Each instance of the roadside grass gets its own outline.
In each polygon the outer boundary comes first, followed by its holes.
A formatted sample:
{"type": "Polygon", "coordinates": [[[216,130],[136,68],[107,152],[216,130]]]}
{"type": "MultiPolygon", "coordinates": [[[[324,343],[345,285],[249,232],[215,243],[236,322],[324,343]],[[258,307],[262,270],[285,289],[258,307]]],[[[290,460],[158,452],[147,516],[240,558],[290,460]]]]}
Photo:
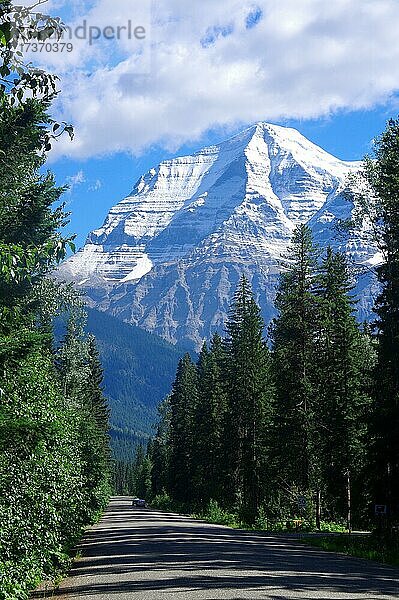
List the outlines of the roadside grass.
{"type": "Polygon", "coordinates": [[[351,535],[347,534],[333,537],[303,537],[300,541],[307,544],[321,549],[326,551],[342,553],[348,555],[375,561],[395,566],[399,566],[399,543],[398,539],[389,541],[374,534],[368,535],[351,535]]]}

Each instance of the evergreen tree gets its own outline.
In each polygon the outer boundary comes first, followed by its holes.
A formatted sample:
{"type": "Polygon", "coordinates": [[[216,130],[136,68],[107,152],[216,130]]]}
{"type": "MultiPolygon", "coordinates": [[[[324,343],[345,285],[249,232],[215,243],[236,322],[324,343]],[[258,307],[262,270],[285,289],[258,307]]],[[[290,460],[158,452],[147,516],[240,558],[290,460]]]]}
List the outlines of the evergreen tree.
{"type": "Polygon", "coordinates": [[[95,337],[90,334],[87,339],[88,359],[89,376],[87,394],[90,411],[94,417],[99,431],[104,433],[104,441],[107,440],[104,447],[108,448],[108,434],[110,410],[107,399],[105,398],[103,389],[104,371],[100,359],[95,337]]]}
{"type": "MultiPolygon", "coordinates": [[[[99,436],[98,425],[90,411],[88,384],[90,368],[87,352],[80,375],[71,368],[81,359],[65,354],[65,366],[69,365],[62,386],[55,365],[51,321],[61,312],[62,286],[46,285],[45,278],[65,255],[68,244],[73,248],[71,238],[65,239],[60,231],[67,217],[62,206],[56,207],[63,189],[56,187],[53,175],[41,171],[53,138],[68,127],[55,123],[47,114],[55,89],[55,78],[21,61],[18,34],[26,41],[48,36],[47,26],[60,34],[59,21],[34,13],[34,8],[16,7],[7,0],[0,5],[0,56],[2,60],[0,88],[0,457],[0,598],[27,597],[29,589],[42,579],[54,579],[68,551],[85,525],[89,523],[108,500],[108,466],[104,460],[105,422],[99,436]]],[[[71,328],[68,343],[71,350],[74,342],[71,328]]]]}
{"type": "Polygon", "coordinates": [[[0,121],[0,224],[0,326],[3,333],[11,334],[16,322],[29,325],[36,307],[37,298],[32,296],[32,289],[58,261],[64,258],[67,244],[74,248],[71,239],[64,239],[58,230],[66,223],[67,216],[64,212],[63,205],[54,208],[64,189],[55,186],[54,176],[49,173],[44,175],[39,172],[45,161],[46,125],[50,121],[46,112],[50,103],[31,99],[17,106],[10,107],[3,98],[2,114],[0,121]]]}
{"type": "Polygon", "coordinates": [[[276,387],[276,412],[274,434],[275,443],[276,479],[282,492],[283,503],[291,510],[297,506],[298,496],[306,497],[308,505],[312,502],[313,492],[318,486],[320,474],[318,452],[315,446],[315,424],[314,420],[315,400],[315,343],[318,319],[319,305],[316,295],[318,263],[318,251],[313,244],[311,231],[307,225],[299,225],[295,230],[286,266],[281,276],[275,304],[280,314],[272,325],[271,332],[273,351],[273,368],[276,387]]]}
{"type": "Polygon", "coordinates": [[[384,261],[377,269],[378,278],[381,285],[381,292],[376,302],[378,351],[377,367],[375,371],[374,416],[372,427],[373,442],[373,458],[374,499],[377,503],[387,505],[391,525],[399,522],[399,212],[398,208],[399,190],[399,120],[390,120],[386,129],[375,143],[375,160],[367,159],[364,165],[363,176],[370,190],[369,203],[373,205],[373,226],[378,233],[377,238],[384,261]]]}
{"type": "Polygon", "coordinates": [[[152,444],[150,441],[146,453],[141,453],[137,455],[135,463],[135,482],[134,491],[135,495],[148,501],[151,499],[152,491],[152,462],[151,458],[152,452],[152,444]]]}
{"type": "Polygon", "coordinates": [[[193,417],[195,408],[198,402],[197,377],[196,369],[188,353],[179,363],[175,380],[170,398],[170,449],[169,472],[169,486],[173,500],[183,503],[191,503],[193,495],[193,417]]]}
{"type": "Polygon", "coordinates": [[[221,499],[222,485],[221,475],[222,469],[221,458],[221,448],[224,418],[226,409],[226,394],[223,369],[225,360],[224,346],[220,336],[216,333],[212,338],[210,349],[204,344],[197,363],[198,381],[198,400],[194,414],[193,439],[193,473],[194,495],[195,499],[202,504],[207,504],[210,499],[221,499]]]}
{"type": "Polygon", "coordinates": [[[110,460],[108,429],[109,410],[102,389],[103,374],[93,337],[86,338],[84,330],[86,315],[81,307],[71,311],[68,319],[66,335],[59,351],[58,367],[62,386],[66,401],[75,413],[76,424],[80,433],[80,456],[82,467],[82,473],[86,483],[88,505],[92,511],[97,511],[101,504],[101,499],[109,488],[110,460]]]}
{"type": "Polygon", "coordinates": [[[359,503],[364,506],[365,500],[364,471],[366,459],[367,412],[370,405],[370,375],[373,354],[369,339],[360,330],[354,314],[355,302],[351,294],[352,288],[351,279],[345,255],[333,252],[329,247],[321,267],[320,288],[320,314],[317,350],[318,379],[320,383],[317,391],[318,405],[315,409],[315,418],[318,436],[317,446],[321,457],[323,490],[328,496],[324,499],[332,518],[336,519],[346,516],[350,522],[351,499],[355,501],[359,513],[359,503]]]}
{"type": "Polygon", "coordinates": [[[254,523],[258,512],[261,500],[260,478],[261,464],[265,460],[264,431],[271,412],[270,382],[268,375],[269,358],[267,348],[263,340],[264,324],[253,296],[248,280],[243,276],[236,291],[227,328],[228,334],[226,345],[226,376],[228,389],[226,428],[224,434],[225,457],[227,470],[226,491],[236,499],[242,519],[248,523],[254,523]]]}
{"type": "Polygon", "coordinates": [[[162,402],[158,409],[160,418],[156,435],[153,441],[151,449],[151,460],[153,465],[151,475],[152,484],[151,489],[153,497],[160,495],[168,490],[169,481],[168,474],[170,470],[170,407],[170,399],[169,397],[163,402],[162,402]]]}

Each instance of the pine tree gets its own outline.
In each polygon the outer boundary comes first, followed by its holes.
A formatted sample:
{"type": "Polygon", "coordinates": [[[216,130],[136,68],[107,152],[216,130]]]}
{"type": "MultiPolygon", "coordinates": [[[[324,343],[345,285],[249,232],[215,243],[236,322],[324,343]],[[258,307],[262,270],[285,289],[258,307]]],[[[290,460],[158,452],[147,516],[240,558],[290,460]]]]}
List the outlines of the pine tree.
{"type": "Polygon", "coordinates": [[[378,232],[377,238],[383,258],[383,264],[376,270],[381,287],[381,292],[374,307],[378,317],[377,323],[378,359],[375,374],[374,417],[371,431],[374,439],[373,448],[373,462],[374,498],[377,503],[387,505],[390,524],[399,523],[399,212],[398,208],[399,190],[399,120],[390,120],[386,129],[375,144],[375,161],[367,159],[364,166],[363,176],[371,191],[369,200],[373,207],[373,226],[378,232]]]}
{"type": "Polygon", "coordinates": [[[135,467],[135,484],[134,491],[135,495],[148,501],[151,499],[152,489],[152,469],[153,467],[151,457],[152,451],[151,442],[146,452],[139,461],[136,458],[135,467]]]}
{"type": "Polygon", "coordinates": [[[104,436],[105,447],[108,447],[108,435],[110,411],[108,401],[105,397],[103,388],[104,372],[101,363],[95,337],[90,334],[87,339],[88,358],[89,378],[87,386],[87,395],[90,411],[95,419],[97,424],[98,429],[104,436]]]}
{"type": "Polygon", "coordinates": [[[276,387],[276,412],[274,434],[274,451],[276,463],[276,478],[282,493],[282,504],[291,509],[297,509],[298,495],[307,498],[309,510],[314,490],[318,487],[319,473],[318,454],[315,445],[315,425],[314,421],[315,399],[315,343],[319,308],[316,293],[318,263],[318,251],[313,244],[311,231],[307,225],[299,225],[295,230],[285,270],[281,276],[276,301],[276,305],[279,315],[272,325],[271,332],[273,351],[273,368],[276,387]]]}
{"type": "Polygon", "coordinates": [[[268,374],[269,359],[268,351],[263,339],[264,324],[247,279],[243,276],[236,291],[227,328],[228,332],[226,366],[227,389],[228,393],[226,427],[224,434],[224,442],[226,466],[226,491],[238,502],[241,518],[248,523],[254,523],[262,500],[260,485],[261,464],[264,459],[264,431],[270,412],[270,384],[268,374]]]}
{"type": "Polygon", "coordinates": [[[170,449],[169,472],[169,487],[174,500],[183,503],[191,503],[193,496],[193,419],[194,411],[198,401],[197,380],[197,371],[188,353],[179,363],[175,380],[170,398],[170,449]]]}
{"type": "Polygon", "coordinates": [[[80,433],[80,445],[79,449],[81,466],[87,494],[87,504],[90,511],[95,512],[99,507],[102,497],[107,494],[110,484],[110,456],[108,432],[109,426],[108,421],[109,413],[107,402],[103,396],[102,385],[103,376],[94,339],[90,336],[87,340],[84,329],[86,321],[86,313],[80,308],[71,310],[68,321],[66,334],[58,354],[57,364],[62,388],[65,396],[65,403],[75,412],[76,426],[80,433]]]}
{"type": "Polygon", "coordinates": [[[202,505],[207,503],[212,499],[220,499],[222,491],[221,468],[221,442],[224,416],[226,409],[226,394],[223,369],[225,358],[225,354],[222,339],[217,333],[212,338],[210,349],[204,344],[197,363],[198,383],[198,400],[194,414],[193,439],[193,471],[194,493],[195,500],[202,505]]]}
{"type": "Polygon", "coordinates": [[[317,446],[320,452],[322,468],[322,484],[327,495],[325,501],[332,517],[336,519],[345,516],[350,523],[351,495],[358,513],[360,504],[365,505],[364,472],[366,457],[366,434],[367,414],[370,404],[370,373],[372,366],[372,350],[368,338],[361,332],[355,316],[355,302],[351,294],[353,288],[346,257],[340,253],[335,253],[329,247],[322,264],[320,282],[320,313],[317,356],[317,366],[319,371],[318,406],[315,410],[318,438],[317,446]]]}
{"type": "Polygon", "coordinates": [[[158,411],[160,417],[156,435],[153,441],[151,451],[152,470],[151,475],[152,484],[151,486],[152,496],[154,497],[163,493],[169,490],[169,479],[168,475],[170,468],[170,437],[171,433],[170,426],[171,413],[170,408],[170,399],[168,396],[159,406],[158,411]]]}

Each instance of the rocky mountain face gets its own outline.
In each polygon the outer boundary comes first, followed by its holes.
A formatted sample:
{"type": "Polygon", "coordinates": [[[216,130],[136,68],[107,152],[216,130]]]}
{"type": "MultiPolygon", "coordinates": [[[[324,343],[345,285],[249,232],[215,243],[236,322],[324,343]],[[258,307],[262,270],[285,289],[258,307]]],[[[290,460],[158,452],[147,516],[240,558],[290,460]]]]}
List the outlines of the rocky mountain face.
{"type": "MultiPolygon", "coordinates": [[[[337,222],[351,216],[353,205],[347,198],[348,175],[358,170],[360,164],[340,161],[306,139],[296,130],[263,123],[259,123],[229,140],[204,149],[193,155],[165,161],[140,178],[130,195],[111,209],[102,227],[90,233],[84,247],[60,267],[59,276],[84,290],[90,305],[161,336],[172,342],[188,342],[197,348],[216,330],[223,331],[232,297],[241,274],[245,273],[252,283],[256,299],[261,306],[266,323],[274,316],[273,301],[282,258],[287,250],[295,225],[307,222],[313,230],[316,242],[325,248],[328,244],[347,253],[356,264],[367,267],[375,262],[376,250],[367,243],[361,233],[344,235],[337,233],[337,222]]],[[[367,270],[358,278],[359,318],[363,319],[370,313],[375,284],[367,270]]]]}

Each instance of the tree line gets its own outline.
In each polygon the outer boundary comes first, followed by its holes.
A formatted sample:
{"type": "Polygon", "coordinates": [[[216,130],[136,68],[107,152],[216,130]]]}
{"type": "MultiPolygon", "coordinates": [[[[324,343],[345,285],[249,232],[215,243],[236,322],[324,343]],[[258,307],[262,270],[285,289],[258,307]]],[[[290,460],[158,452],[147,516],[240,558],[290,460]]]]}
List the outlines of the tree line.
{"type": "Polygon", "coordinates": [[[70,548],[74,545],[84,526],[93,521],[106,503],[110,493],[108,423],[108,406],[102,390],[102,370],[94,338],[84,333],[85,316],[81,301],[73,290],[50,279],[49,275],[73,244],[73,238],[63,237],[62,228],[68,223],[68,216],[60,199],[65,188],[57,187],[53,175],[44,171],[46,156],[58,131],[69,130],[69,125],[55,123],[48,114],[55,92],[55,79],[29,65],[24,65],[18,53],[16,31],[30,39],[48,35],[59,23],[6,1],[2,3],[0,17],[0,50],[2,61],[0,72],[0,598],[7,600],[28,597],[28,591],[43,579],[51,579],[65,566],[70,548]],[[64,319],[65,329],[62,341],[55,339],[53,325],[56,317],[64,319]]]}
{"type": "Polygon", "coordinates": [[[376,524],[375,511],[379,512],[379,524],[391,528],[399,519],[399,133],[399,121],[391,120],[375,146],[375,159],[365,159],[353,192],[357,215],[364,225],[366,221],[381,255],[381,264],[376,268],[380,289],[375,305],[374,324],[359,324],[356,319],[356,300],[353,294],[353,272],[344,254],[315,246],[310,228],[303,224],[296,228],[282,271],[276,297],[277,318],[270,324],[266,340],[263,321],[246,277],[241,279],[233,301],[225,339],[215,334],[209,345],[204,344],[196,365],[188,354],[180,361],[172,391],[162,406],[158,432],[148,449],[147,460],[151,461],[151,486],[147,487],[147,495],[154,497],[167,494],[176,506],[193,509],[215,502],[225,509],[236,511],[243,523],[254,524],[260,515],[271,523],[296,518],[320,526],[322,520],[344,523],[349,527],[376,524]]]}

